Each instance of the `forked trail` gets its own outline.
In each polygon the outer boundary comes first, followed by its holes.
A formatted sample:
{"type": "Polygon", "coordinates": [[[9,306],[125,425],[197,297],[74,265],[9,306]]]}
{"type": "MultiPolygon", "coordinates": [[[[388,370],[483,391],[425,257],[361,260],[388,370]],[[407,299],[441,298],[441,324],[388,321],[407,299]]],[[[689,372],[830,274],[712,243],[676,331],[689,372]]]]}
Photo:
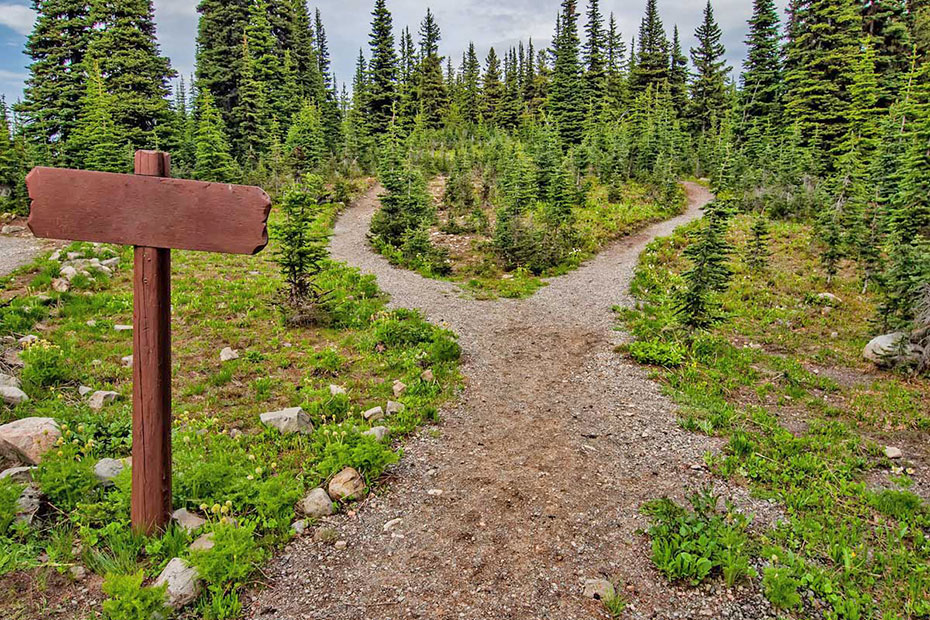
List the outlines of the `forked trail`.
{"type": "Polygon", "coordinates": [[[712,196],[697,184],[688,184],[689,207],[683,215],[616,242],[580,269],[556,280],[528,300],[479,301],[463,298],[456,286],[393,267],[370,250],[365,237],[378,202],[374,188],[339,219],[331,246],[334,257],[374,274],[397,306],[416,308],[460,334],[466,387],[458,403],[445,409],[439,432],[427,430],[408,442],[386,492],[366,499],[357,513],[329,519],[349,546],[342,550],[312,542],[312,536],[294,542],[267,572],[271,584],[250,607],[251,617],[265,620],[340,619],[575,619],[606,617],[599,603],[582,597],[583,580],[605,576],[620,584],[633,604],[630,618],[753,618],[750,601],[732,600],[726,592],[680,589],[667,585],[650,566],[648,542],[640,532],[647,522],[637,511],[644,501],[666,495],[677,498],[707,482],[707,473],[691,466],[701,463],[704,451],[718,447],[716,440],[679,429],[672,405],[643,370],[612,351],[621,339],[611,307],[630,304],[629,285],[639,255],[648,242],[697,217],[712,196]],[[403,520],[387,532],[384,524],[399,518],[403,520]]]}

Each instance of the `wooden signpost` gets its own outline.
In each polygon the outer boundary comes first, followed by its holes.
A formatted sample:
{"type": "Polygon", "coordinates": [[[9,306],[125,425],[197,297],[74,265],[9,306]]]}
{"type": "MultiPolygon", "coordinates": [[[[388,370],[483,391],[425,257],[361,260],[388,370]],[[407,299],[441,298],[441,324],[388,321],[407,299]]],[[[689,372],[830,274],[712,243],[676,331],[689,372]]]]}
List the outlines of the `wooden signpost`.
{"type": "Polygon", "coordinates": [[[170,288],[171,248],[237,254],[257,254],[268,244],[267,219],[272,205],[268,196],[261,188],[171,179],[169,154],[152,151],[138,151],[135,155],[135,175],[36,167],[26,179],[32,204],[28,225],[36,237],[134,245],[134,267],[132,524],[135,531],[148,534],[163,528],[169,523],[171,511],[171,311],[170,288]]]}

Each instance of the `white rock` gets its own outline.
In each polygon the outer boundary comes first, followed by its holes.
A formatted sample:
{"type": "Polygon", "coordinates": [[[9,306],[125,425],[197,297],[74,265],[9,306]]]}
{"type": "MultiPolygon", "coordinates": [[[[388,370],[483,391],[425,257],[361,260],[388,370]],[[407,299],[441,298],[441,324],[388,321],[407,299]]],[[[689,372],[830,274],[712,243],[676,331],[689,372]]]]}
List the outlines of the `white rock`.
{"type": "Polygon", "coordinates": [[[129,355],[122,358],[121,357],[121,362],[122,366],[128,368],[132,368],[133,366],[133,362],[134,358],[133,355],[129,355]]]}
{"type": "Polygon", "coordinates": [[[408,386],[398,379],[393,382],[393,393],[395,398],[400,397],[406,390],[408,386]]]}
{"type": "Polygon", "coordinates": [[[887,458],[893,460],[897,460],[903,458],[903,454],[902,450],[896,447],[889,446],[885,448],[884,454],[887,458]]]}
{"type": "Polygon", "coordinates": [[[221,362],[227,362],[235,360],[239,358],[238,351],[233,349],[229,347],[226,347],[221,350],[220,354],[220,358],[221,362]]]}
{"type": "Polygon", "coordinates": [[[307,524],[306,520],[301,519],[296,521],[291,524],[291,529],[293,533],[297,536],[302,536],[306,532],[307,524]]]}
{"type": "Polygon", "coordinates": [[[23,491],[17,501],[17,506],[16,521],[24,523],[31,524],[41,508],[41,504],[43,496],[38,486],[34,484],[30,484],[23,491]]]}
{"type": "Polygon", "coordinates": [[[387,522],[383,527],[383,532],[387,533],[391,531],[397,527],[402,524],[403,520],[402,518],[397,518],[387,522]]]}
{"type": "Polygon", "coordinates": [[[0,373],[0,387],[12,387],[21,388],[21,384],[20,380],[16,377],[11,375],[5,374],[0,373]]]}
{"type": "Polygon", "coordinates": [[[19,388],[10,386],[0,386],[0,397],[7,405],[15,406],[28,401],[29,399],[28,395],[19,388]]]}
{"type": "Polygon", "coordinates": [[[427,369],[421,373],[420,378],[425,382],[430,382],[434,381],[434,374],[431,369],[427,369]]]}
{"type": "Polygon", "coordinates": [[[0,480],[8,479],[17,484],[27,484],[32,482],[32,472],[37,468],[29,466],[23,466],[21,467],[13,467],[0,472],[0,480]]]}
{"type": "Polygon", "coordinates": [[[602,579],[589,579],[585,581],[583,595],[587,598],[595,599],[605,601],[614,598],[616,593],[614,587],[609,581],[602,579]]]}
{"type": "Polygon", "coordinates": [[[371,422],[383,419],[384,417],[384,412],[383,407],[377,406],[366,411],[362,414],[365,420],[371,422]]]}
{"type": "Polygon", "coordinates": [[[191,551],[209,551],[215,547],[214,537],[212,532],[203,534],[194,541],[189,547],[191,551]]]}
{"type": "Polygon", "coordinates": [[[835,305],[839,305],[842,304],[842,299],[831,293],[825,292],[817,295],[817,298],[819,301],[835,305]]]}
{"type": "Polygon", "coordinates": [[[349,467],[343,470],[332,479],[328,487],[330,497],[337,501],[341,501],[351,498],[358,498],[363,495],[366,487],[365,483],[358,471],[353,468],[349,467]]]}
{"type": "Polygon", "coordinates": [[[340,540],[334,543],[334,548],[337,550],[345,550],[347,547],[347,542],[344,540],[340,540]]]}
{"type": "Polygon", "coordinates": [[[91,319],[91,320],[86,321],[86,325],[89,327],[96,327],[97,323],[96,320],[91,319]]]}
{"type": "Polygon", "coordinates": [[[61,251],[59,250],[54,251],[49,257],[49,260],[54,261],[59,261],[61,257],[61,251]]]}
{"type": "Polygon", "coordinates": [[[38,341],[39,337],[33,334],[30,334],[19,338],[18,343],[24,347],[32,344],[38,341]]]}
{"type": "Polygon", "coordinates": [[[7,235],[12,235],[21,233],[25,231],[25,227],[21,226],[13,225],[5,225],[0,229],[0,233],[7,235]]]}
{"type": "Polygon", "coordinates": [[[105,406],[115,401],[119,396],[118,392],[110,391],[103,391],[99,390],[92,393],[88,400],[88,406],[94,410],[100,410],[105,406]]]}
{"type": "Polygon", "coordinates": [[[105,485],[112,484],[113,480],[123,471],[126,465],[123,460],[108,458],[104,458],[97,462],[94,467],[94,475],[99,482],[105,485]]]}
{"type": "Polygon", "coordinates": [[[130,325],[126,325],[116,324],[118,325],[114,325],[114,330],[119,332],[128,331],[132,331],[134,326],[130,325]]]}
{"type": "Polygon", "coordinates": [[[898,332],[877,337],[864,348],[863,357],[881,367],[909,366],[919,362],[923,350],[909,342],[909,334],[898,332]]]}
{"type": "Polygon", "coordinates": [[[431,489],[427,491],[428,495],[436,497],[443,495],[444,491],[440,489],[431,489]]]}
{"type": "Polygon", "coordinates": [[[0,426],[0,455],[12,460],[19,461],[28,465],[36,465],[40,463],[43,455],[50,450],[61,436],[57,422],[50,418],[37,418],[33,417],[19,420],[0,426]]]}
{"type": "Polygon", "coordinates": [[[86,570],[83,566],[79,565],[71,566],[68,572],[75,581],[83,581],[86,577],[86,570]]]}
{"type": "Polygon", "coordinates": [[[379,441],[385,440],[390,434],[390,430],[386,427],[382,426],[377,426],[379,427],[374,427],[362,433],[363,436],[370,436],[374,438],[379,441]]]}
{"type": "Polygon", "coordinates": [[[154,584],[155,588],[167,585],[166,593],[168,605],[173,609],[177,610],[192,602],[200,595],[202,588],[202,582],[196,569],[180,558],[174,558],[168,564],[154,584]]]}
{"type": "Polygon", "coordinates": [[[74,260],[78,259],[82,257],[82,253],[80,252],[68,252],[66,256],[68,260],[74,260]]]}
{"type": "Polygon", "coordinates": [[[304,434],[308,434],[312,431],[313,427],[309,417],[303,411],[301,407],[292,408],[271,412],[261,414],[260,419],[264,425],[275,428],[280,432],[286,434],[300,433],[304,434]]]}
{"type": "Polygon", "coordinates": [[[398,414],[404,411],[405,407],[402,403],[394,401],[388,401],[386,409],[386,414],[389,416],[398,414]]]}
{"type": "Polygon", "coordinates": [[[334,514],[332,499],[323,488],[316,488],[309,493],[306,497],[299,502],[298,507],[301,513],[311,518],[317,519],[334,514]]]}
{"type": "Polygon", "coordinates": [[[338,385],[330,384],[329,389],[331,396],[343,395],[347,393],[346,388],[338,385]]]}
{"type": "Polygon", "coordinates": [[[119,264],[120,260],[117,256],[112,258],[100,261],[100,265],[106,267],[110,269],[115,269],[119,264]]]}
{"type": "Polygon", "coordinates": [[[68,281],[62,278],[53,279],[51,285],[53,290],[60,293],[64,293],[69,291],[70,285],[68,281]]]}
{"type": "Polygon", "coordinates": [[[172,518],[179,526],[190,532],[192,532],[204,525],[207,521],[184,508],[173,511],[172,518]]]}
{"type": "Polygon", "coordinates": [[[83,397],[89,394],[94,391],[93,388],[86,386],[81,385],[83,386],[79,386],[78,390],[79,396],[83,397]]]}

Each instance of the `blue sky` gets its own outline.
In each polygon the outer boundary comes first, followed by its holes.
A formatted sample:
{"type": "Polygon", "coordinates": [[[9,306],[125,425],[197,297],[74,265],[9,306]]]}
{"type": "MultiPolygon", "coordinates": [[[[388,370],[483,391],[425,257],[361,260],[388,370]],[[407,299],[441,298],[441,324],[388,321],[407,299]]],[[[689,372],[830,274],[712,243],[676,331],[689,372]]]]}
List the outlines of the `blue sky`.
{"type": "MultiPolygon", "coordinates": [[[[434,0],[428,3],[417,0],[388,0],[397,30],[408,24],[415,31],[428,4],[433,10],[443,31],[442,53],[452,55],[456,63],[470,40],[474,40],[482,57],[490,46],[505,48],[528,36],[544,46],[549,44],[560,0],[434,0]]],[[[329,38],[334,69],[340,82],[351,77],[359,47],[366,46],[373,0],[319,0],[310,4],[321,9],[329,38]]],[[[31,28],[33,17],[27,0],[0,0],[0,93],[11,103],[20,98],[28,60],[22,52],[26,37],[31,28]]],[[[194,39],[197,25],[196,0],[155,0],[159,39],[163,52],[170,57],[175,68],[186,76],[194,70],[194,39]]],[[[745,50],[743,45],[752,4],[750,0],[714,0],[716,15],[724,34],[729,60],[734,67],[739,67],[745,50]]],[[[704,3],[700,0],[659,0],[660,10],[669,34],[674,23],[679,26],[686,51],[694,44],[693,31],[701,20],[704,3]]],[[[602,0],[602,11],[615,13],[624,38],[628,41],[636,34],[646,0],[602,0]]],[[[788,0],[777,0],[779,7],[784,8],[788,0]]]]}

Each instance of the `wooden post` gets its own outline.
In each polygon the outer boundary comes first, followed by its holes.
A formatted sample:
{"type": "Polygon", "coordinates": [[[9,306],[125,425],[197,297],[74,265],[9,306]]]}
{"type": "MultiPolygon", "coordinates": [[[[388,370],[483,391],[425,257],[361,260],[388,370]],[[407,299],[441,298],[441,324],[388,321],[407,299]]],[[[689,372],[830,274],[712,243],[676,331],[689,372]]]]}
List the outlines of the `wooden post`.
{"type": "MultiPolygon", "coordinates": [[[[133,531],[143,534],[151,534],[168,526],[172,510],[171,459],[171,301],[170,291],[171,249],[135,246],[134,253],[133,403],[132,489],[131,518],[133,531]]],[[[135,175],[170,177],[170,159],[168,154],[152,151],[137,151],[135,155],[135,175]]]]}

